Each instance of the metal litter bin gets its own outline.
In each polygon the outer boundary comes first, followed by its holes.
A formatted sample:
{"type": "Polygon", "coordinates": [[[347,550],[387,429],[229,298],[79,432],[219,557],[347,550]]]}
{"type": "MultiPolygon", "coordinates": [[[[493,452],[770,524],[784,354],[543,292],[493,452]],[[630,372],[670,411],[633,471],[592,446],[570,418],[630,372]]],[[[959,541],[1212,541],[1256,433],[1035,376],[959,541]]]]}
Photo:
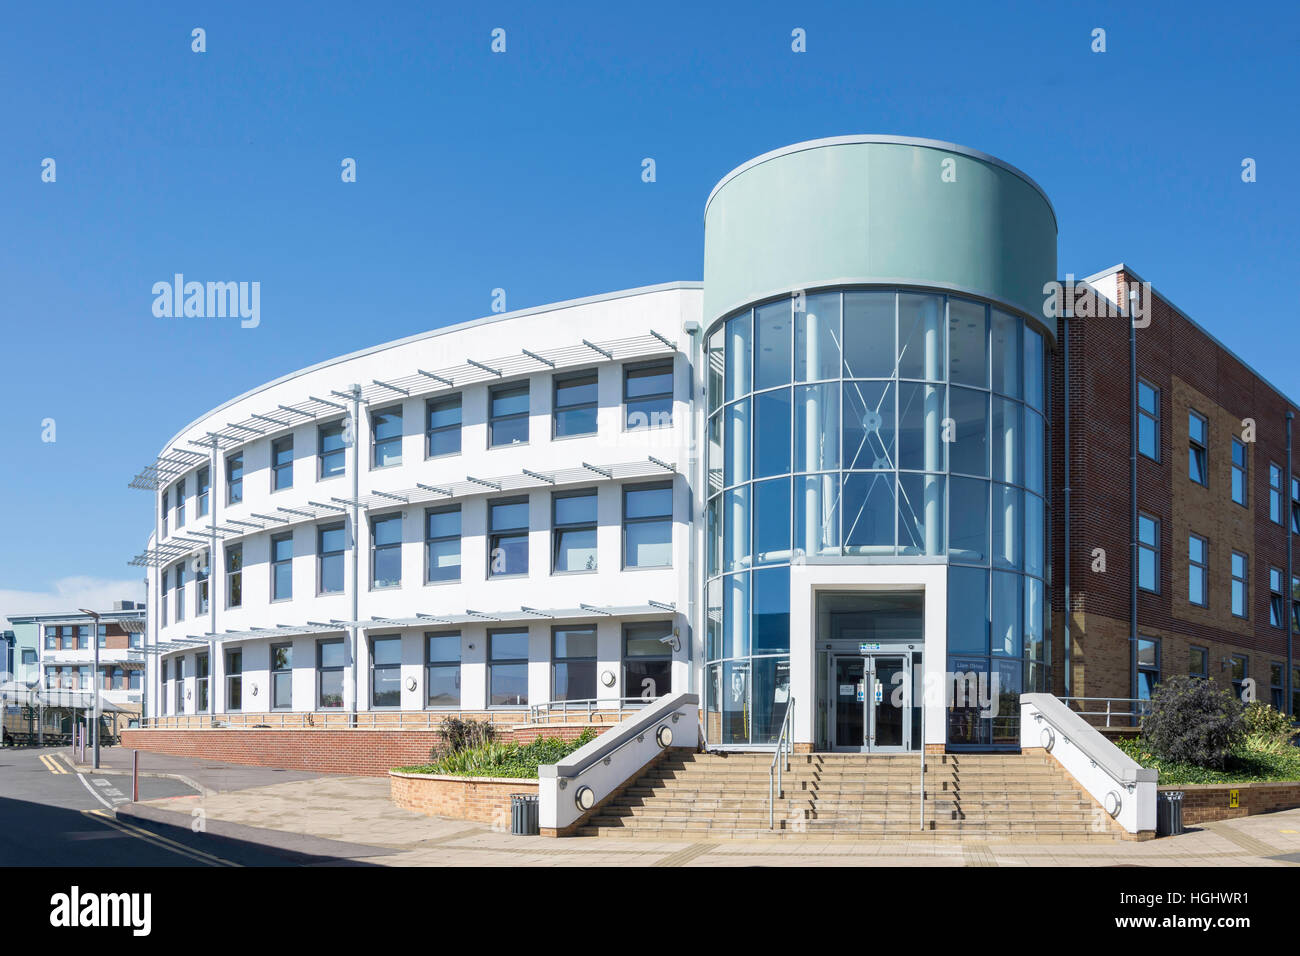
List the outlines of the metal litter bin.
{"type": "Polygon", "coordinates": [[[511,835],[539,835],[539,798],[537,794],[517,793],[511,795],[511,835]]]}
{"type": "Polygon", "coordinates": [[[1182,817],[1182,804],[1184,795],[1182,791],[1159,791],[1157,797],[1157,836],[1177,835],[1184,832],[1182,817]]]}

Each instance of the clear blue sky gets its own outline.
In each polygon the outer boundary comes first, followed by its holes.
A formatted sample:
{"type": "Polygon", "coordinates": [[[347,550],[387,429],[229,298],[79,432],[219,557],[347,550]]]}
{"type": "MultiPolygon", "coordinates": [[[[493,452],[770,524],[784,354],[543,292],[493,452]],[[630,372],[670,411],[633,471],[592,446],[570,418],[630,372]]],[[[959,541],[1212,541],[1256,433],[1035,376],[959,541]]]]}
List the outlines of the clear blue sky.
{"type": "Polygon", "coordinates": [[[1300,203],[1295,4],[1179,3],[1140,13],[1133,4],[791,3],[609,5],[504,4],[50,2],[7,5],[0,45],[0,315],[0,613],[47,605],[44,595],[141,577],[127,562],[152,528],[150,497],[126,484],[176,430],[214,405],[271,378],[343,352],[489,313],[491,289],[505,287],[510,309],[662,281],[702,278],[702,205],[716,180],[751,156],[791,142],[845,133],[898,133],[957,142],[997,155],[1031,174],[1052,197],[1060,222],[1060,269],[1082,276],[1125,260],[1286,393],[1300,397],[1293,328],[1300,203]],[[235,320],[155,319],[150,287],[180,271],[195,279],[260,281],[262,326],[243,330],[235,320]],[[341,158],[357,159],[358,183],[340,183],[341,158]],[[1240,182],[1242,157],[1258,160],[1258,183],[1240,182]],[[507,30],[507,53],[489,52],[492,28],[507,30]],[[207,29],[207,53],[191,53],[190,30],[207,29]],[[790,52],[792,28],[806,29],[808,53],[790,52]],[[57,183],[40,182],[42,158],[57,160],[57,183]],[[1107,29],[1107,53],[1090,52],[1093,28],[1107,29]],[[642,158],[656,159],[658,182],[641,183],[642,158]],[[57,442],[41,443],[42,419],[56,419],[57,442]]]}

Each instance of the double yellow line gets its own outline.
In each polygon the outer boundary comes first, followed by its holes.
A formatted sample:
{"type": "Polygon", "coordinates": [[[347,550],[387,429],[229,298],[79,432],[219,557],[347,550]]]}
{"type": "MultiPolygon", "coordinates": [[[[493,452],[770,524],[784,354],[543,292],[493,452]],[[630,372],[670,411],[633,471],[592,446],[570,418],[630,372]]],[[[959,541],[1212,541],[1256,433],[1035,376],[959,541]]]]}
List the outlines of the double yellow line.
{"type": "Polygon", "coordinates": [[[66,774],[70,771],[63,766],[56,760],[54,755],[41,754],[37,756],[47,770],[53,774],[66,774]]]}
{"type": "Polygon", "coordinates": [[[117,819],[105,809],[94,809],[81,811],[84,815],[95,819],[107,826],[154,846],[210,866],[238,867],[240,864],[210,854],[117,819]]]}

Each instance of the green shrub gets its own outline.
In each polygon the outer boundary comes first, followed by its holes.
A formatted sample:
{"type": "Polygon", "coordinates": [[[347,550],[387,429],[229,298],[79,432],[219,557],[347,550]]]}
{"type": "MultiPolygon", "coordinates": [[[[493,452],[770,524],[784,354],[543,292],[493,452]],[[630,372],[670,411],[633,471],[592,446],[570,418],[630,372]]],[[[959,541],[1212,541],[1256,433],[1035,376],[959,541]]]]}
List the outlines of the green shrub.
{"type": "Polygon", "coordinates": [[[480,747],[494,741],[496,734],[496,727],[489,721],[451,716],[442,719],[439,725],[442,742],[430,750],[430,761],[437,761],[442,758],[470,748],[480,747]]]}
{"type": "Polygon", "coordinates": [[[1154,755],[1166,761],[1222,770],[1232,749],[1243,737],[1242,704],[1230,691],[1219,689],[1213,682],[1197,677],[1175,676],[1158,685],[1152,697],[1150,713],[1142,720],[1142,741],[1154,755]]]}
{"type": "Polygon", "coordinates": [[[1285,754],[1295,749],[1293,741],[1299,731],[1294,728],[1288,715],[1263,702],[1255,701],[1245,707],[1243,717],[1243,749],[1254,752],[1278,755],[1285,754]]]}
{"type": "Polygon", "coordinates": [[[491,741],[453,751],[436,758],[430,765],[398,768],[402,772],[459,776],[485,776],[515,778],[537,778],[539,765],[557,763],[596,737],[594,728],[586,727],[575,741],[567,741],[554,737],[540,737],[527,744],[491,741]]]}

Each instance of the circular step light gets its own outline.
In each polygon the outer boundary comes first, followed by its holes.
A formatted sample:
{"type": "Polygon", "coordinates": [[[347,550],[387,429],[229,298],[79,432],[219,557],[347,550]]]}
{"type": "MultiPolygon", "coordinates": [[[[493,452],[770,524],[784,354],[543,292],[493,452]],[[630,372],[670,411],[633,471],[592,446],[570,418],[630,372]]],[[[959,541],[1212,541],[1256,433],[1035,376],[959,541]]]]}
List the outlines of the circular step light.
{"type": "Polygon", "coordinates": [[[590,810],[595,804],[596,800],[594,792],[589,786],[581,786],[575,794],[575,804],[579,810],[584,812],[590,810]]]}

